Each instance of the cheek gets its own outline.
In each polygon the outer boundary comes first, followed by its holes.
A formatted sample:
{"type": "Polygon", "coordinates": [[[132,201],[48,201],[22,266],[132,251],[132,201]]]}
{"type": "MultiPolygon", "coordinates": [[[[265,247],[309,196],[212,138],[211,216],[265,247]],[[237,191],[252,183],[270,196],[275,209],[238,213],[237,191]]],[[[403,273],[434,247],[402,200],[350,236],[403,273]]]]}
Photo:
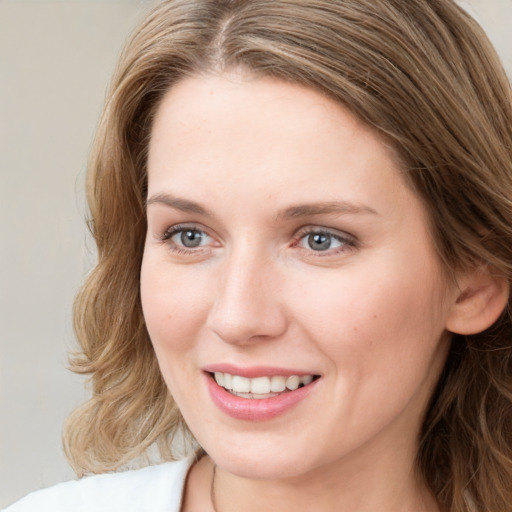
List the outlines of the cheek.
{"type": "Polygon", "coordinates": [[[408,422],[406,428],[412,431],[419,428],[419,421],[443,366],[448,345],[443,337],[444,321],[439,305],[440,295],[433,283],[419,279],[414,272],[381,274],[377,281],[372,273],[359,273],[354,271],[338,280],[332,278],[324,282],[324,286],[314,288],[308,285],[309,294],[303,293],[301,299],[295,299],[296,318],[300,318],[302,332],[306,332],[329,364],[327,374],[332,390],[332,395],[339,398],[330,405],[333,429],[328,435],[339,436],[338,425],[343,424],[347,430],[362,438],[389,424],[406,410],[411,412],[402,418],[408,422]]]}
{"type": "Polygon", "coordinates": [[[397,372],[404,371],[411,374],[420,370],[425,372],[444,332],[445,316],[442,306],[442,293],[432,277],[435,270],[421,264],[405,266],[398,263],[386,267],[383,263],[359,271],[355,268],[342,270],[338,273],[333,273],[325,278],[312,281],[303,276],[300,293],[289,291],[288,296],[294,304],[295,316],[302,327],[337,368],[338,372],[350,373],[354,378],[370,381],[387,373],[387,378],[394,380],[397,372]]]}
{"type": "Polygon", "coordinates": [[[141,299],[146,326],[157,358],[161,373],[173,397],[181,411],[190,415],[190,408],[194,409],[200,403],[196,387],[190,385],[194,378],[194,370],[197,366],[197,343],[201,336],[201,331],[204,327],[207,309],[204,284],[203,280],[198,278],[197,273],[177,272],[166,260],[162,261],[151,254],[145,254],[141,269],[141,299]]]}
{"type": "Polygon", "coordinates": [[[149,255],[145,255],[143,261],[141,269],[141,298],[144,316],[147,328],[159,360],[163,352],[176,353],[187,350],[193,342],[198,330],[204,325],[208,309],[206,281],[198,274],[197,270],[189,272],[172,272],[172,267],[166,262],[161,262],[149,255]]]}

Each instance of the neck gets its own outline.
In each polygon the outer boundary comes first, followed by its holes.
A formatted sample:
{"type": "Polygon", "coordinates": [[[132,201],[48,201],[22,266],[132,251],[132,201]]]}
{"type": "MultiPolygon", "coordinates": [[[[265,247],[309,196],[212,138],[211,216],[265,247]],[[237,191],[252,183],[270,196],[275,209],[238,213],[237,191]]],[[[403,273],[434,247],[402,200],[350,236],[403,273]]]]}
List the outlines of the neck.
{"type": "Polygon", "coordinates": [[[246,512],[258,512],[276,510],[283,512],[295,512],[299,510],[306,512],[332,511],[341,512],[347,511],[354,512],[410,512],[439,512],[439,508],[434,498],[425,485],[418,480],[412,467],[404,471],[399,470],[399,463],[383,472],[382,463],[376,461],[369,467],[358,467],[351,463],[345,466],[351,470],[345,470],[338,464],[324,466],[299,477],[276,480],[267,480],[247,478],[234,475],[221,468],[212,468],[211,500],[215,512],[232,512],[242,510],[246,512]]]}

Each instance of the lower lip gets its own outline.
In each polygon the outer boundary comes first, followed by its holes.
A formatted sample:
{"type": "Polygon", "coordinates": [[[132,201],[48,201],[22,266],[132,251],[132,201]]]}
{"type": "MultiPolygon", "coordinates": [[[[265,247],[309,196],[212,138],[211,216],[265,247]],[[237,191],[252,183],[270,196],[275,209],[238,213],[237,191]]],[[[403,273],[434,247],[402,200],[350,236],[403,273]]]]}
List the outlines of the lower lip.
{"type": "Polygon", "coordinates": [[[214,403],[221,411],[235,419],[250,421],[265,421],[276,417],[286,412],[308,396],[315,386],[319,379],[315,380],[306,386],[297,389],[293,391],[285,392],[275,397],[263,399],[251,399],[239,397],[230,393],[216,383],[210,375],[206,374],[207,383],[210,395],[214,403]]]}

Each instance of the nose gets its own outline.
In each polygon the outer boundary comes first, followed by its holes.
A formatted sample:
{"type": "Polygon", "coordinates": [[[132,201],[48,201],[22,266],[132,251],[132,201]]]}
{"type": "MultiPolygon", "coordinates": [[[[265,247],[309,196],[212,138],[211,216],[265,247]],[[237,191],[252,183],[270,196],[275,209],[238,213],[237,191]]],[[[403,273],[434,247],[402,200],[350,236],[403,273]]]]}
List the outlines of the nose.
{"type": "Polygon", "coordinates": [[[213,304],[208,316],[207,327],[225,342],[232,344],[243,345],[278,338],[286,331],[288,323],[287,317],[281,298],[281,286],[282,278],[281,274],[276,268],[276,263],[270,260],[264,260],[253,255],[249,256],[240,254],[233,256],[224,262],[222,270],[219,275],[219,284],[213,304]]]}

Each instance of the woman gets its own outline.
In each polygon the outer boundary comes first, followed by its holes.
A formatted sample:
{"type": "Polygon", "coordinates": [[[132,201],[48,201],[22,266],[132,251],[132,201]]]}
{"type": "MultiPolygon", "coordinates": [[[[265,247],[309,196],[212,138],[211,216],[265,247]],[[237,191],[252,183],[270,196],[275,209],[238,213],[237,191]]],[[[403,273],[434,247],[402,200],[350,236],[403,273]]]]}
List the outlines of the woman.
{"type": "Polygon", "coordinates": [[[159,4],[135,33],[120,62],[98,133],[90,168],[89,201],[99,260],[76,303],[76,329],[83,351],[73,361],[73,370],[92,376],[93,398],[71,417],[64,432],[68,457],[79,475],[117,470],[156,445],[163,460],[175,458],[175,435],[190,432],[196,453],[183,461],[123,473],[93,476],[31,495],[10,510],[50,509],[214,511],[251,510],[452,511],[512,511],[512,335],[509,290],[512,273],[512,110],[510,86],[493,49],[478,25],[451,0],[301,0],[171,0],[159,4]]]}

